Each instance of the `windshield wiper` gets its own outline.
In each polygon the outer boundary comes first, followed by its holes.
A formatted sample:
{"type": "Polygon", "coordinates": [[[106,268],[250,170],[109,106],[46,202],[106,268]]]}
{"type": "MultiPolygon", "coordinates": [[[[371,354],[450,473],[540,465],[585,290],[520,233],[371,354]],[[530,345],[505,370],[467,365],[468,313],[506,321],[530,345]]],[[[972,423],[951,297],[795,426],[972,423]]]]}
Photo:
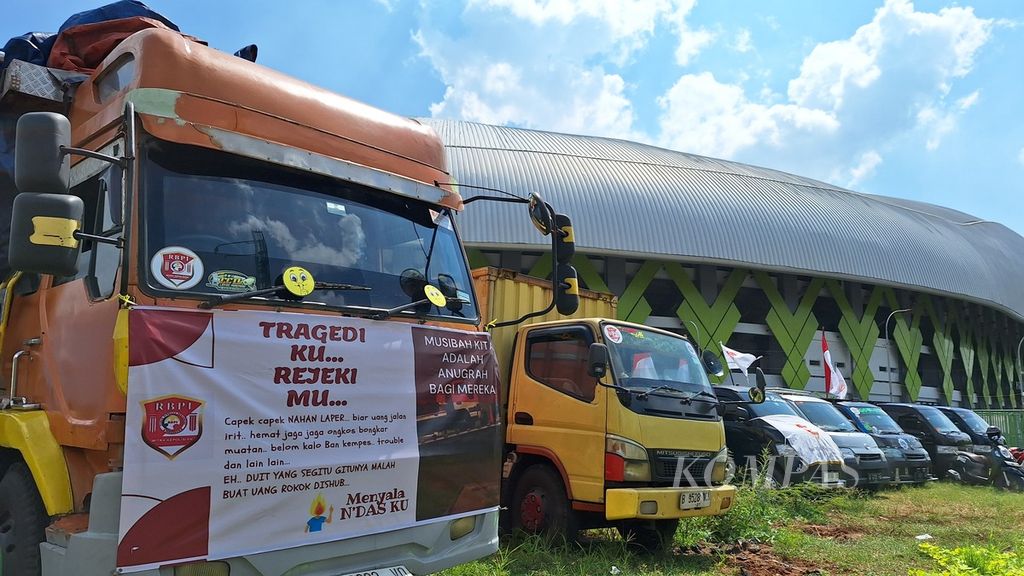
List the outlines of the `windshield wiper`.
{"type": "MultiPolygon", "coordinates": [[[[284,285],[281,285],[272,287],[248,292],[225,295],[217,295],[203,301],[199,304],[199,308],[206,309],[210,309],[225,303],[244,300],[255,297],[263,296],[288,290],[284,285]]],[[[349,284],[322,282],[314,282],[313,291],[322,290],[361,291],[369,291],[373,289],[366,286],[349,284]]],[[[389,312],[387,309],[365,308],[367,312],[385,313],[389,312]]],[[[355,309],[360,307],[349,307],[355,309]]],[[[284,301],[289,301],[285,297],[284,301]]],[[[302,300],[294,300],[297,302],[302,300]]]]}
{"type": "MultiPolygon", "coordinates": [[[[680,401],[684,404],[689,404],[691,401],[703,396],[713,399],[717,404],[718,400],[716,396],[704,390],[701,390],[680,398],[680,401]]],[[[640,392],[636,393],[638,399],[646,399],[649,394],[664,390],[672,390],[681,393],[685,393],[685,392],[669,385],[659,385],[659,386],[640,392]]]]}

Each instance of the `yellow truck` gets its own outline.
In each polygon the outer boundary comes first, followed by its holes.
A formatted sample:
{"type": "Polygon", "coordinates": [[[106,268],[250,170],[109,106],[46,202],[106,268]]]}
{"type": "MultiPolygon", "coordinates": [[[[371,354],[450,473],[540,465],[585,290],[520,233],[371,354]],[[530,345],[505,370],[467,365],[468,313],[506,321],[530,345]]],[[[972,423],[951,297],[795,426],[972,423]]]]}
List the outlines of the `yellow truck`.
{"type": "MultiPolygon", "coordinates": [[[[720,405],[712,391],[705,371],[718,371],[709,352],[703,358],[686,338],[663,330],[615,320],[615,298],[609,295],[580,290],[579,318],[560,319],[554,314],[537,318],[533,324],[492,329],[492,339],[502,379],[502,408],[506,423],[502,489],[503,523],[506,528],[572,538],[579,529],[613,526],[627,539],[645,548],[654,550],[670,542],[681,518],[723,514],[735,503],[735,488],[727,483],[727,452],[720,405]]],[[[551,299],[550,283],[509,271],[486,268],[472,271],[481,314],[493,321],[515,316],[551,299]]]]}

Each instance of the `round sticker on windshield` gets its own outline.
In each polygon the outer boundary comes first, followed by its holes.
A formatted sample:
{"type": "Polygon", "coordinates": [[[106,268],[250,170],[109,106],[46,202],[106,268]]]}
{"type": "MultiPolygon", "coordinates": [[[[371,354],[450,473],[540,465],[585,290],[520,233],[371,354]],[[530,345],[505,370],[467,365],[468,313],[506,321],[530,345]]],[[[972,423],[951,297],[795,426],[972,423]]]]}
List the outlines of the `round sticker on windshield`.
{"type": "Polygon", "coordinates": [[[621,332],[616,326],[610,325],[606,325],[604,328],[604,332],[607,339],[611,342],[617,344],[621,343],[623,339],[621,332]]]}
{"type": "Polygon", "coordinates": [[[315,288],[315,281],[312,275],[307,269],[297,266],[293,266],[285,269],[282,275],[283,284],[288,292],[295,296],[302,297],[306,296],[312,293],[315,288]]]}
{"type": "Polygon", "coordinates": [[[187,290],[197,285],[204,278],[204,271],[203,262],[196,253],[184,247],[176,246],[170,246],[157,251],[151,259],[151,274],[160,285],[175,290],[187,290]]]}
{"type": "Polygon", "coordinates": [[[423,290],[426,297],[431,304],[438,307],[444,307],[447,303],[447,299],[439,289],[433,285],[427,284],[423,290]]]}

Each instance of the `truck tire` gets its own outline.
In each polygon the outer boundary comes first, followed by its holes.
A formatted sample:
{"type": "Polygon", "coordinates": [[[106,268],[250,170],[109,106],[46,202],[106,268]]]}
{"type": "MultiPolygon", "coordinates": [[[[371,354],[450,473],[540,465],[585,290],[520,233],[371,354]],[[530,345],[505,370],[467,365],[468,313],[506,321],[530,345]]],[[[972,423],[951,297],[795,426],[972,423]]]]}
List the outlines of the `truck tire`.
{"type": "Polygon", "coordinates": [[[628,521],[622,522],[616,525],[619,535],[630,545],[651,552],[657,552],[670,547],[673,543],[675,534],[679,524],[679,519],[664,519],[666,520],[628,521]]]}
{"type": "Polygon", "coordinates": [[[44,540],[44,531],[49,519],[36,488],[30,472],[24,463],[16,462],[10,466],[0,482],[0,558],[2,558],[2,574],[24,576],[37,575],[41,572],[41,565],[39,545],[44,540]]]}
{"type": "Polygon", "coordinates": [[[526,469],[515,484],[512,500],[509,507],[510,522],[511,528],[531,534],[537,534],[551,540],[563,540],[567,542],[575,540],[579,529],[577,520],[568,498],[560,477],[551,467],[543,464],[535,464],[526,469]]]}

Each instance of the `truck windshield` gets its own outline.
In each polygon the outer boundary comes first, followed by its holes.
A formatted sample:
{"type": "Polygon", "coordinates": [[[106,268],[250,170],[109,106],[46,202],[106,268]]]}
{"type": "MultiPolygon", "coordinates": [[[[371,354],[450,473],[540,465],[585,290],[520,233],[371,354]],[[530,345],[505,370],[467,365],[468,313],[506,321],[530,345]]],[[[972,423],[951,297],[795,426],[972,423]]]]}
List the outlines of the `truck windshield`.
{"type": "Polygon", "coordinates": [[[465,257],[447,209],[409,198],[345,182],[299,173],[277,166],[205,149],[155,142],[148,147],[144,167],[143,201],[145,250],[149,287],[159,291],[220,296],[278,286],[283,269],[301,265],[319,282],[358,285],[366,290],[317,290],[305,298],[305,302],[329,306],[353,306],[391,308],[423,299],[423,282],[437,283],[443,275],[450,297],[464,300],[459,311],[422,304],[406,313],[473,320],[477,317],[465,257]]]}
{"type": "Polygon", "coordinates": [[[868,405],[859,405],[857,406],[849,406],[849,409],[871,430],[876,433],[900,433],[903,431],[896,422],[885,412],[880,408],[868,405]]]}
{"type": "Polygon", "coordinates": [[[659,387],[663,390],[674,390],[687,393],[702,392],[713,393],[700,359],[690,342],[681,337],[622,325],[604,324],[603,328],[618,386],[640,390],[648,390],[659,387]]]}
{"type": "Polygon", "coordinates": [[[826,431],[831,432],[856,432],[857,430],[849,420],[845,418],[840,411],[827,402],[809,401],[795,401],[799,409],[809,421],[826,431]]]}

